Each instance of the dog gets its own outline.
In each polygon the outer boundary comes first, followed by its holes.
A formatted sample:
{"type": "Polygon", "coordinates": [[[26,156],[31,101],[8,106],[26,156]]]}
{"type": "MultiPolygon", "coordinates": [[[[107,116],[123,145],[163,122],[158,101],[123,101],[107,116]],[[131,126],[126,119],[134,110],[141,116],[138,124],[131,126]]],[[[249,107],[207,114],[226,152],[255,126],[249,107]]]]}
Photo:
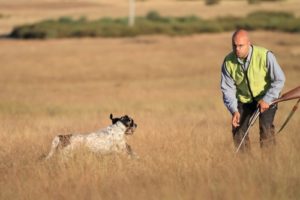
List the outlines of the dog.
{"type": "Polygon", "coordinates": [[[112,114],[110,114],[110,118],[113,123],[109,126],[92,133],[86,134],[77,134],[59,135],[54,137],[49,154],[45,157],[45,161],[51,158],[58,150],[65,156],[69,155],[73,151],[81,147],[86,147],[90,151],[96,153],[104,154],[113,153],[124,153],[128,155],[132,158],[139,158],[136,154],[132,149],[130,145],[127,144],[125,135],[132,135],[137,127],[137,125],[132,118],[127,115],[118,118],[114,118],[112,114]]]}

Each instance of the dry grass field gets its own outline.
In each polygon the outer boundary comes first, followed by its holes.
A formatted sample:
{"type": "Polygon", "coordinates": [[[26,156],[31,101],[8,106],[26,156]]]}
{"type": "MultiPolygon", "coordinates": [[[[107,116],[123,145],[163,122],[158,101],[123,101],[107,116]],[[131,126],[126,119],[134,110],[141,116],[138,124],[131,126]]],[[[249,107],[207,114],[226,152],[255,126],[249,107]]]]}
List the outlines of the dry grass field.
{"type": "MultiPolygon", "coordinates": [[[[258,199],[266,200],[300,199],[300,134],[300,113],[298,109],[284,131],[277,136],[277,146],[271,151],[259,149],[257,124],[253,128],[250,135],[252,146],[251,154],[244,154],[235,155],[230,129],[230,116],[223,104],[219,87],[220,77],[220,68],[224,55],[230,51],[231,32],[219,34],[204,34],[185,37],[170,37],[160,36],[114,39],[74,39],[22,41],[2,39],[0,45],[0,199],[10,200],[21,199],[113,199],[154,199],[178,200],[185,199],[243,199],[247,200],[258,199]],[[39,157],[48,152],[52,138],[59,133],[87,133],[107,126],[110,122],[109,113],[117,115],[127,114],[133,117],[139,126],[134,135],[128,137],[128,142],[140,156],[140,160],[131,160],[121,155],[96,156],[87,152],[79,152],[70,160],[64,161],[58,156],[47,162],[39,161],[39,157]]],[[[287,91],[299,85],[300,69],[300,38],[298,34],[289,34],[274,32],[250,32],[253,43],[269,48],[274,52],[286,75],[287,79],[283,92],[287,91]]],[[[282,123],[296,101],[281,103],[275,122],[278,127],[282,123]]],[[[18,13],[31,12],[22,7],[18,13]]]]}

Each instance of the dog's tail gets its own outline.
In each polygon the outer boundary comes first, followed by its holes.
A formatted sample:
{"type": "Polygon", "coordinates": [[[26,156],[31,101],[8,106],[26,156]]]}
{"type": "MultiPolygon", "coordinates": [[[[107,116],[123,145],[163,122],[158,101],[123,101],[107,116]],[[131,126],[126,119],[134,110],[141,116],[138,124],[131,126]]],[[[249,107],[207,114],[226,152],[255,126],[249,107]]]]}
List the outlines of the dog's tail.
{"type": "Polygon", "coordinates": [[[57,149],[60,143],[60,137],[58,136],[56,136],[53,140],[52,142],[50,151],[48,155],[47,156],[43,156],[45,160],[47,160],[52,157],[55,152],[57,149]]]}

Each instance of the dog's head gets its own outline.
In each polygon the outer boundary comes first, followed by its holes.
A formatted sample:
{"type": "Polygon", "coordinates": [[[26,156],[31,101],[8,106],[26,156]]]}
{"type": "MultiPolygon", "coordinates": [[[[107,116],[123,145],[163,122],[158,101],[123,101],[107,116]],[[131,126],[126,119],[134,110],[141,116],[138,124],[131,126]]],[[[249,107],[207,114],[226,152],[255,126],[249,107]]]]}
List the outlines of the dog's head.
{"type": "Polygon", "coordinates": [[[110,114],[110,118],[112,122],[112,124],[116,124],[119,120],[126,128],[125,134],[130,135],[132,135],[137,127],[137,125],[132,118],[127,115],[125,115],[119,118],[114,118],[112,114],[110,114]]]}

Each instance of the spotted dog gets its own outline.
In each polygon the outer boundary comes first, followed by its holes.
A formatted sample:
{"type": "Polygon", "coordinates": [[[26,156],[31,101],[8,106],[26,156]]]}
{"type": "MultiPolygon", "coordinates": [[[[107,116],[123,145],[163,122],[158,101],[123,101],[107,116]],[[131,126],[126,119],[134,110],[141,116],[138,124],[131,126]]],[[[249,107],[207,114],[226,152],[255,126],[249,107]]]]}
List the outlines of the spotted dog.
{"type": "Polygon", "coordinates": [[[138,156],[133,152],[131,147],[127,144],[125,135],[132,135],[137,127],[137,125],[132,118],[126,115],[119,118],[114,118],[112,114],[110,114],[110,118],[113,124],[105,128],[92,133],[86,134],[79,134],[59,135],[54,138],[52,142],[51,148],[49,154],[45,158],[46,160],[52,157],[57,150],[61,151],[63,155],[67,155],[79,147],[86,147],[90,151],[96,153],[104,154],[116,152],[117,153],[127,153],[130,157],[135,158],[138,156]]]}

